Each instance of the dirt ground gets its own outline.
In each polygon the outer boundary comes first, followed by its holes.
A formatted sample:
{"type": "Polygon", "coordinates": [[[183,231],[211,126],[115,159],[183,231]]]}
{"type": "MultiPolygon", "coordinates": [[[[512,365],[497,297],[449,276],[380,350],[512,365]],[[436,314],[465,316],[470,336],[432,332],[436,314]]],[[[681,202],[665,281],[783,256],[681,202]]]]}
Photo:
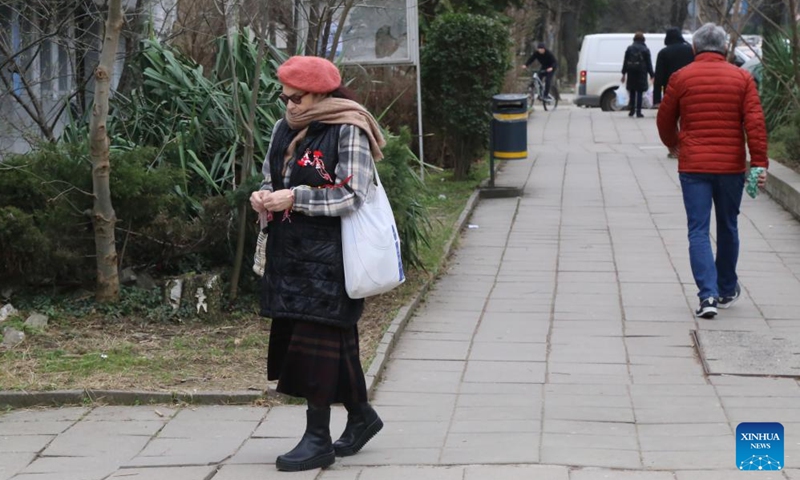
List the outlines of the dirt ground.
{"type": "MultiPolygon", "coordinates": [[[[129,319],[109,319],[105,318],[77,319],[53,323],[45,330],[28,336],[23,344],[5,352],[0,351],[0,390],[37,391],[76,389],[166,391],[177,392],[267,390],[266,361],[270,321],[257,315],[253,312],[232,312],[213,324],[205,322],[139,322],[129,319]]],[[[396,290],[367,300],[365,311],[359,323],[362,362],[366,371],[383,334],[400,308],[418,291],[425,277],[418,273],[396,290]]]]}

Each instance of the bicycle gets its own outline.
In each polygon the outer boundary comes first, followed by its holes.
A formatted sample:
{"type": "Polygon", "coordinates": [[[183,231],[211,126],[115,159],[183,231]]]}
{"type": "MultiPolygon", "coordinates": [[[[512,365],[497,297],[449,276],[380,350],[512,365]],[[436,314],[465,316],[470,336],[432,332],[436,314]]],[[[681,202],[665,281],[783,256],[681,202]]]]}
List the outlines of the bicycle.
{"type": "Polygon", "coordinates": [[[534,71],[530,82],[528,86],[527,97],[528,95],[528,105],[532,110],[535,100],[541,100],[544,110],[556,110],[560,97],[555,81],[551,84],[549,97],[545,98],[542,94],[544,92],[545,84],[542,77],[545,72],[539,71],[534,71]]]}

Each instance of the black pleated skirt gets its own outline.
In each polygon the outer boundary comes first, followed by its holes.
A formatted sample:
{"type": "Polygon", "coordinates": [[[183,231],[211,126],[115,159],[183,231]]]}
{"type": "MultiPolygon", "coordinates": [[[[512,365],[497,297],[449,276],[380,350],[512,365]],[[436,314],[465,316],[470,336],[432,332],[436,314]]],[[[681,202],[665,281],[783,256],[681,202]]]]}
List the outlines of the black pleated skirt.
{"type": "Polygon", "coordinates": [[[303,398],[315,405],[330,405],[336,403],[352,404],[366,402],[367,396],[365,379],[359,356],[359,345],[357,325],[346,329],[301,320],[273,319],[271,327],[268,351],[268,380],[278,380],[277,391],[291,396],[303,398]]]}

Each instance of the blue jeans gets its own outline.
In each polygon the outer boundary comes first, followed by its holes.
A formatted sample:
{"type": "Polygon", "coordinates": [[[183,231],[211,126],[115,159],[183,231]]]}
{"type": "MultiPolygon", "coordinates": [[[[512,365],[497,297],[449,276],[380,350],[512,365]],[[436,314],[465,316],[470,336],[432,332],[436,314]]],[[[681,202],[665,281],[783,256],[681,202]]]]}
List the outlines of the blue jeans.
{"type": "Polygon", "coordinates": [[[687,217],[690,261],[693,275],[699,291],[698,296],[701,301],[710,297],[730,296],[734,294],[738,278],[736,272],[739,250],[738,220],[745,178],[745,174],[727,174],[679,173],[687,217]],[[717,250],[716,261],[712,250],[709,235],[712,203],[714,207],[717,229],[717,250]]]}

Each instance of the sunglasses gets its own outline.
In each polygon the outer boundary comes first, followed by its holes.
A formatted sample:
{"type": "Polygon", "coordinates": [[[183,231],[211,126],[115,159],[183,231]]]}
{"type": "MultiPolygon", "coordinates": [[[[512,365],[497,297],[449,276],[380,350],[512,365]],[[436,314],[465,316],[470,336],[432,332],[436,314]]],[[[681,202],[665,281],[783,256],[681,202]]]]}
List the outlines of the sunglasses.
{"type": "Polygon", "coordinates": [[[308,92],[300,94],[300,93],[289,96],[283,93],[279,94],[279,99],[287,106],[290,101],[295,104],[301,104],[302,100],[308,93],[308,92]]]}

